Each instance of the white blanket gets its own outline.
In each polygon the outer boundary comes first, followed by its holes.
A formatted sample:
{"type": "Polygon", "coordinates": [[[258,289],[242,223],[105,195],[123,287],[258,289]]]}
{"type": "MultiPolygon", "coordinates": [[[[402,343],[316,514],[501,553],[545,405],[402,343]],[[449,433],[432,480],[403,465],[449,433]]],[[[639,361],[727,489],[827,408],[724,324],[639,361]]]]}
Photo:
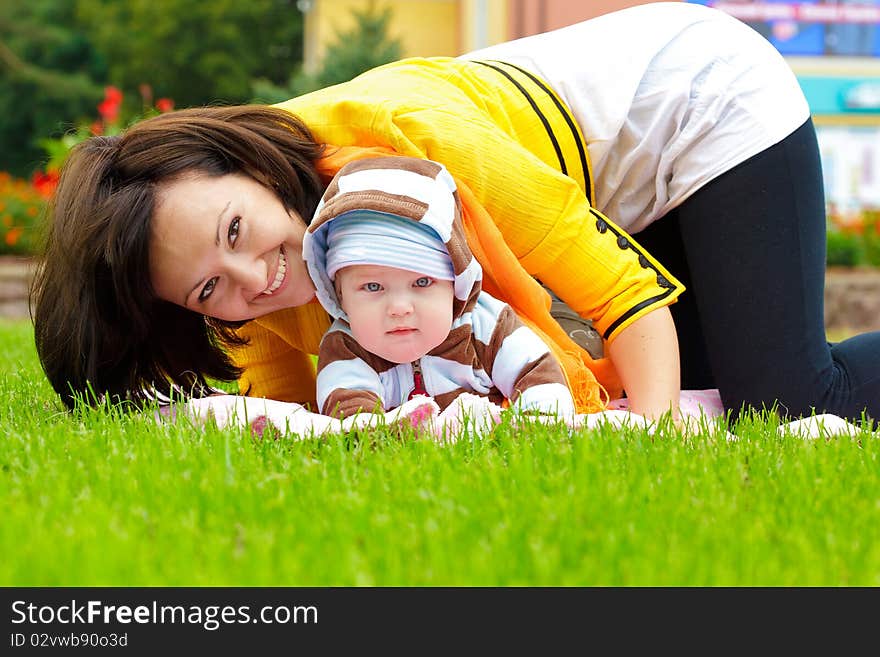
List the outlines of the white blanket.
{"type": "MultiPolygon", "coordinates": [[[[219,427],[246,426],[259,437],[271,426],[286,438],[299,439],[386,425],[413,427],[420,436],[424,435],[440,442],[454,442],[464,435],[476,437],[488,434],[501,419],[503,410],[485,398],[465,393],[442,412],[430,397],[418,396],[386,414],[359,414],[342,420],[310,412],[299,404],[232,395],[220,395],[197,399],[161,409],[160,416],[165,419],[174,418],[181,414],[200,424],[213,420],[219,427]]],[[[568,416],[517,416],[518,421],[549,423],[563,422],[571,428],[590,428],[605,424],[622,429],[641,427],[653,432],[657,426],[642,416],[628,411],[626,399],[613,401],[604,412],[568,416]]],[[[717,389],[681,392],[681,411],[684,422],[695,429],[718,427],[727,433],[728,439],[735,440],[736,436],[726,431],[717,419],[724,413],[717,389]]],[[[835,415],[822,414],[780,425],[777,431],[783,435],[793,435],[805,438],[827,438],[839,435],[861,435],[862,429],[835,415]]]]}

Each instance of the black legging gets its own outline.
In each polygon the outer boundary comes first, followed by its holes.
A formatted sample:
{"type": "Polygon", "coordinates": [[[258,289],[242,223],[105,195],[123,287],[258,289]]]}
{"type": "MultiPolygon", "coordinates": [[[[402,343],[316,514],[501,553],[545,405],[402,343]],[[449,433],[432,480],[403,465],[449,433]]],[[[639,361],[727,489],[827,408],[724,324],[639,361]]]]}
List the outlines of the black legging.
{"type": "Polygon", "coordinates": [[[777,410],[786,417],[828,412],[856,421],[865,413],[875,420],[880,420],[880,332],[863,334],[833,345],[826,342],[823,307],[826,244],[826,225],[821,166],[813,123],[809,120],[786,139],[713,180],[677,208],[634,237],[689,288],[671,308],[680,341],[682,389],[719,388],[723,403],[736,421],[742,408],[763,409],[778,403],[777,410]]]}

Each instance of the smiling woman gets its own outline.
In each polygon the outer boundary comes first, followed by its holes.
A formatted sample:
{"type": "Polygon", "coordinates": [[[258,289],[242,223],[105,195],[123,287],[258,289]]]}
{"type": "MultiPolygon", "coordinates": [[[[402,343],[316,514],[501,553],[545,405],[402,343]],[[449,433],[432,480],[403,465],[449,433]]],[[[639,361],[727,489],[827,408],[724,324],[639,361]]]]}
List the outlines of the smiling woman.
{"type": "Polygon", "coordinates": [[[305,304],[314,296],[314,289],[302,259],[302,238],[307,224],[296,211],[285,207],[275,192],[242,173],[210,177],[196,173],[177,177],[159,186],[150,242],[150,275],[156,295],[160,299],[225,321],[241,321],[255,318],[277,310],[305,304]]]}
{"type": "Polygon", "coordinates": [[[119,136],[91,138],[72,151],[49,211],[51,218],[44,256],[34,279],[31,296],[37,348],[45,373],[65,404],[72,407],[78,399],[91,403],[101,399],[139,401],[174,389],[197,395],[208,391],[207,379],[234,380],[242,373],[227,350],[246,341],[235,332],[242,321],[287,305],[307,302],[314,294],[300,261],[301,235],[323,189],[314,164],[323,149],[299,120],[281,111],[255,106],[182,110],[141,122],[119,136]]]}

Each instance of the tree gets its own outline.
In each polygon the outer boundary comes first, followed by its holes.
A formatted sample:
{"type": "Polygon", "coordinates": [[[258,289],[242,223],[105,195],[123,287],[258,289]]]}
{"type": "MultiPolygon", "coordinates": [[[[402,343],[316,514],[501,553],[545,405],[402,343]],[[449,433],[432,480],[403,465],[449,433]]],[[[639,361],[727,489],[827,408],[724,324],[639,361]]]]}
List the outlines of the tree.
{"type": "Polygon", "coordinates": [[[0,167],[21,176],[40,166],[45,157],[38,145],[41,138],[58,137],[76,124],[94,117],[106,85],[116,86],[125,93],[127,116],[142,112],[140,88],[149,84],[153,97],[173,98],[177,107],[211,104],[244,102],[250,99],[252,80],[259,77],[282,85],[302,60],[303,19],[293,0],[79,0],[29,0],[20,2],[0,2],[0,146],[0,167]]]}
{"type": "Polygon", "coordinates": [[[352,10],[355,26],[349,30],[337,32],[335,40],[327,47],[321,70],[316,74],[310,75],[301,71],[293,75],[286,86],[277,86],[264,79],[256,81],[253,87],[255,101],[274,103],[322,88],[347,81],[372,68],[400,59],[402,55],[402,46],[399,39],[392,39],[387,32],[392,15],[390,6],[379,10],[373,1],[365,10],[352,10]]]}
{"type": "Polygon", "coordinates": [[[398,39],[391,39],[388,34],[388,27],[392,14],[390,6],[378,11],[374,3],[371,3],[365,11],[354,11],[355,26],[350,30],[338,33],[336,39],[328,48],[323,61],[323,67],[316,79],[321,88],[347,81],[365,71],[380,65],[400,59],[403,47],[398,39]]]}
{"type": "Polygon", "coordinates": [[[7,170],[18,176],[26,176],[41,165],[46,156],[36,143],[37,136],[59,135],[70,126],[73,119],[91,111],[102,96],[103,88],[96,81],[106,74],[105,62],[82,35],[72,28],[74,9],[73,4],[48,0],[32,0],[26,3],[0,3],[0,117],[0,170],[7,170]]]}
{"type": "Polygon", "coordinates": [[[87,31],[96,49],[109,62],[109,80],[122,89],[135,89],[142,83],[150,83],[156,95],[174,98],[177,108],[220,102],[243,102],[249,99],[252,79],[260,77],[279,83],[287,79],[291,71],[301,60],[303,37],[303,18],[292,0],[152,0],[77,0],[79,22],[87,31]]]}

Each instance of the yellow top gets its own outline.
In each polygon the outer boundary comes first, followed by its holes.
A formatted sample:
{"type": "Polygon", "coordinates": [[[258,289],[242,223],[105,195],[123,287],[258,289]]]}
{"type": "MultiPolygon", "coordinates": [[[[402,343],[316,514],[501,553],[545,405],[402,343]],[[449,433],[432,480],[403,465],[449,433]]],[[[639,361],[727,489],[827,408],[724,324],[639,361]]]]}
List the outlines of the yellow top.
{"type": "MultiPolygon", "coordinates": [[[[457,181],[464,203],[472,203],[468,216],[486,215],[495,226],[471,222],[468,238],[485,242],[473,251],[492,279],[493,265],[480,257],[500,246],[487,243],[493,234],[503,237],[503,247],[523,272],[540,279],[582,316],[590,318],[606,340],[612,341],[623,328],[654,309],[672,303],[685,288],[617,226],[590,206],[593,189],[585,143],[567,108],[547,85],[530,73],[502,62],[473,62],[449,58],[411,58],[373,69],[350,81],[278,104],[303,119],[319,141],[338,147],[356,147],[431,159],[443,163],[457,181]]],[[[299,402],[314,401],[314,368],[306,354],[315,354],[329,321],[319,306],[314,303],[260,318],[240,330],[252,342],[236,353],[237,363],[246,369],[240,385],[252,395],[299,402]]],[[[509,285],[507,274],[495,267],[496,283],[485,288],[533,321],[542,311],[518,302],[522,278],[509,285]]],[[[620,393],[618,380],[607,362],[590,360],[585,351],[578,355],[612,397],[620,393]]],[[[331,176],[341,163],[327,162],[321,173],[331,176]]],[[[346,150],[328,148],[329,160],[346,150]]],[[[548,329],[552,341],[566,341],[548,329]]],[[[549,298],[541,298],[540,308],[549,307],[549,298]]],[[[569,341],[561,350],[577,348],[569,341]]]]}

